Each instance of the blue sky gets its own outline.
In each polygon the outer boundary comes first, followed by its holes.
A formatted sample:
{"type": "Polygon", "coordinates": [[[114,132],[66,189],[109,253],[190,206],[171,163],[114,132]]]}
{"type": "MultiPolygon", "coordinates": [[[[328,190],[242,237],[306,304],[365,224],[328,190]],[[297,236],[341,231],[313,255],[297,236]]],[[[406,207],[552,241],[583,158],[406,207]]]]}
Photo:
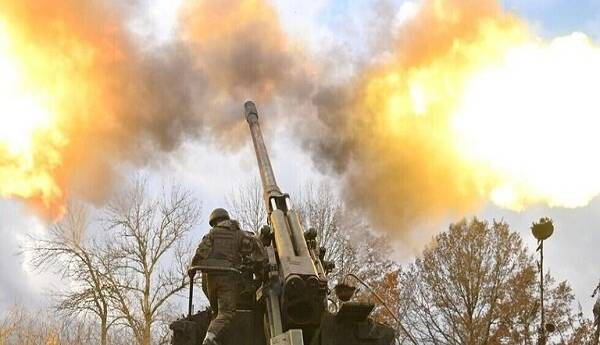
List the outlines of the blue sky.
{"type": "MultiPolygon", "coordinates": [[[[600,33],[600,0],[501,0],[503,7],[508,10],[516,12],[525,19],[545,37],[551,37],[568,34],[574,31],[583,31],[597,38],[600,33]]],[[[327,26],[330,30],[342,32],[347,28],[343,21],[353,22],[362,18],[373,6],[371,1],[360,1],[334,0],[327,3],[319,14],[319,20],[327,26]]],[[[393,7],[399,8],[404,1],[400,0],[390,0],[393,7]]]]}
{"type": "Polygon", "coordinates": [[[576,31],[582,31],[597,39],[600,32],[600,1],[595,0],[504,0],[502,2],[505,8],[515,11],[540,30],[537,32],[546,37],[551,37],[563,35],[576,31]]]}

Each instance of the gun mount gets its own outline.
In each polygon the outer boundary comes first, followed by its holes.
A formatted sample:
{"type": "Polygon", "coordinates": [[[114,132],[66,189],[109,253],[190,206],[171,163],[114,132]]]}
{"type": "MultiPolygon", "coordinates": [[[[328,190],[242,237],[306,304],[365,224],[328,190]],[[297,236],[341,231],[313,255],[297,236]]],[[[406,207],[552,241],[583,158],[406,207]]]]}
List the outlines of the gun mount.
{"type": "MultiPolygon", "coordinates": [[[[349,301],[351,294],[340,300],[341,304],[336,313],[329,312],[327,307],[329,290],[327,275],[335,265],[324,260],[324,248],[319,247],[315,229],[305,231],[298,214],[292,207],[289,195],[281,192],[277,184],[262,134],[255,104],[249,101],[244,104],[244,114],[249,126],[264,192],[264,201],[268,215],[267,224],[260,230],[260,238],[266,250],[268,260],[261,281],[254,281],[252,275],[240,272],[246,293],[240,296],[236,315],[218,343],[224,345],[333,345],[337,344],[360,345],[390,345],[394,338],[394,330],[369,318],[374,304],[349,301]]],[[[200,345],[210,321],[211,311],[205,310],[196,314],[192,313],[193,276],[190,272],[191,284],[188,316],[172,323],[171,328],[174,332],[173,345],[200,345]]]]}

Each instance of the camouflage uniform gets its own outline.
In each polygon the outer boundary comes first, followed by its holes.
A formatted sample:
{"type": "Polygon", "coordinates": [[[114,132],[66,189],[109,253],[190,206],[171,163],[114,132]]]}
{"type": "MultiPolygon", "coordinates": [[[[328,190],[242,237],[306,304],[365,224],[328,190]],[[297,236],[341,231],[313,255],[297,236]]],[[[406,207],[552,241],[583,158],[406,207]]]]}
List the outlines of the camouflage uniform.
{"type": "MultiPolygon", "coordinates": [[[[242,258],[252,256],[253,260],[264,260],[263,249],[256,237],[241,230],[237,221],[231,220],[222,220],[216,224],[202,240],[197,249],[192,265],[198,265],[209,266],[216,263],[220,267],[227,267],[239,269],[242,263],[242,258]]],[[[211,321],[207,332],[211,333],[218,338],[222,331],[232,320],[235,314],[237,304],[240,293],[240,275],[235,273],[206,270],[202,274],[202,288],[210,303],[211,309],[216,317],[211,321]]]]}

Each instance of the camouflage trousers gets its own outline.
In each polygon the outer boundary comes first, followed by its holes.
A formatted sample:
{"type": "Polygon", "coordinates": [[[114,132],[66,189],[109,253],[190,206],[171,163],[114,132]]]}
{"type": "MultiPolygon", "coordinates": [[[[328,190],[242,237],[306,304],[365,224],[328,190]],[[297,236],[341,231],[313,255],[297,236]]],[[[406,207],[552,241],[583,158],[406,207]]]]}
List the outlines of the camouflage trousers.
{"type": "Polygon", "coordinates": [[[225,274],[203,273],[202,278],[202,288],[210,303],[213,317],[207,331],[213,333],[216,337],[220,336],[222,331],[232,320],[235,314],[239,295],[239,277],[234,274],[225,274]]]}

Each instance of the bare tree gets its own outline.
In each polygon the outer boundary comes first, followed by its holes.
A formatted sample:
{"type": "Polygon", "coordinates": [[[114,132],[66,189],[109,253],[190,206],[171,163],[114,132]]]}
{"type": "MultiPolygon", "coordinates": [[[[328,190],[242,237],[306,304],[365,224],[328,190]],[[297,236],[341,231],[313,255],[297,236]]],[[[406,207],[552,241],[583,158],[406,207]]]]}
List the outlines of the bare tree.
{"type": "MultiPolygon", "coordinates": [[[[0,322],[0,345],[79,345],[98,344],[99,340],[95,325],[86,321],[85,318],[75,318],[71,319],[60,317],[48,311],[40,310],[30,311],[21,306],[16,305],[11,307],[0,322]]],[[[109,338],[109,344],[114,345],[123,345],[127,343],[113,341],[109,338]]]]}
{"type": "Polygon", "coordinates": [[[3,319],[0,324],[0,345],[4,345],[8,344],[8,340],[10,336],[14,333],[18,326],[19,320],[15,320],[14,313],[15,312],[11,311],[3,319]]]}
{"type": "Polygon", "coordinates": [[[239,221],[243,229],[256,232],[257,233],[262,225],[266,224],[267,214],[263,199],[263,192],[261,183],[256,179],[254,179],[242,185],[241,185],[237,191],[233,192],[226,196],[226,205],[233,217],[239,221]]]}
{"type": "Polygon", "coordinates": [[[347,259],[355,257],[350,242],[350,233],[354,225],[347,222],[346,227],[342,229],[343,212],[342,203],[334,194],[329,184],[322,183],[316,187],[311,181],[302,186],[296,203],[303,225],[307,228],[314,228],[317,233],[318,243],[326,249],[325,259],[334,262],[340,272],[349,271],[357,267],[347,267],[352,265],[348,264],[347,259]]]}
{"type": "Polygon", "coordinates": [[[134,184],[106,207],[103,223],[107,230],[109,238],[103,265],[110,287],[111,301],[126,327],[130,329],[139,345],[150,345],[153,340],[153,329],[163,313],[169,309],[169,300],[187,285],[188,279],[186,271],[192,256],[192,248],[188,239],[189,232],[197,224],[200,213],[200,206],[190,193],[178,187],[163,190],[158,197],[153,197],[145,180],[137,179],[134,184]]]}
{"type": "Polygon", "coordinates": [[[66,316],[87,317],[91,315],[99,322],[100,345],[107,345],[109,328],[113,325],[116,319],[110,316],[110,303],[106,288],[105,272],[100,264],[102,252],[98,243],[89,237],[89,225],[88,210],[83,204],[71,204],[65,216],[61,222],[51,226],[48,233],[41,237],[30,237],[31,246],[24,249],[32,254],[31,264],[39,270],[52,270],[73,284],[69,290],[56,293],[57,304],[54,309],[66,316]]]}

